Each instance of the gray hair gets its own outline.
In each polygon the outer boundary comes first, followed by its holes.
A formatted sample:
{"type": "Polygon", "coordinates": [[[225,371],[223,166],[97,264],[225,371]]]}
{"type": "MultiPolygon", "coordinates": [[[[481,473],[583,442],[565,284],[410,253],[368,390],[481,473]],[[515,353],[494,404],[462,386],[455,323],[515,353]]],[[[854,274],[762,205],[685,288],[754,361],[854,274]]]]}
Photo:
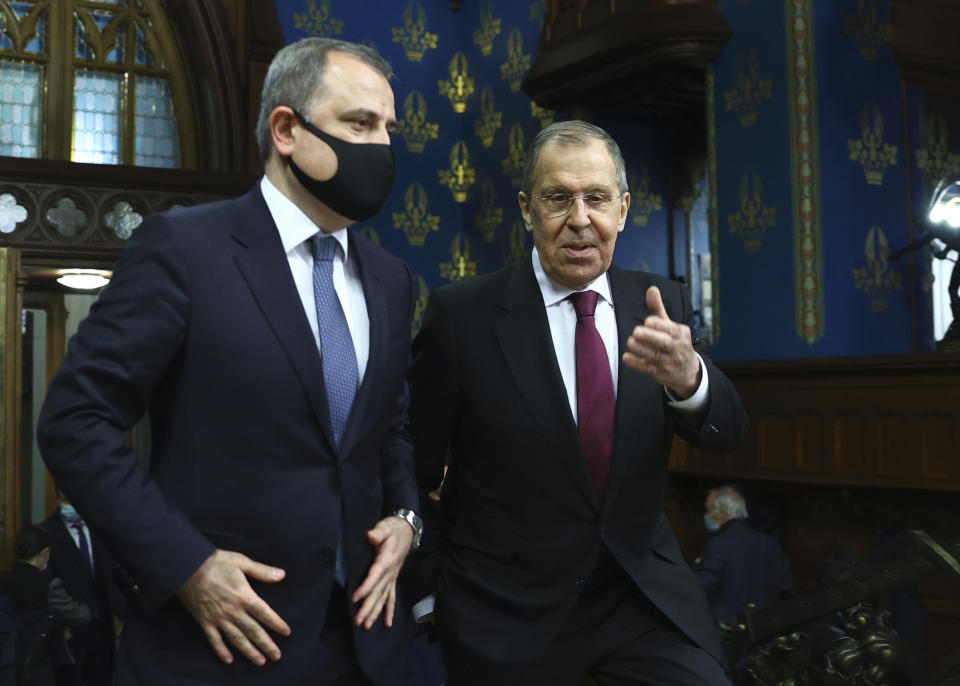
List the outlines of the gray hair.
{"type": "Polygon", "coordinates": [[[628,191],[625,164],[620,148],[610,135],[600,127],[581,120],[569,120],[555,123],[541,130],[532,141],[524,163],[521,180],[521,191],[529,196],[535,181],[534,172],[542,149],[548,142],[555,142],[560,145],[585,147],[592,139],[602,140],[605,144],[615,165],[617,185],[620,193],[624,194],[628,191]]]}
{"type": "Polygon", "coordinates": [[[710,491],[708,495],[714,495],[714,499],[713,503],[715,508],[724,510],[731,519],[748,519],[748,514],[746,504],[742,495],[736,488],[729,486],[725,486],[710,491]]]}
{"type": "Polygon", "coordinates": [[[388,62],[372,47],[331,38],[309,37],[288,45],[281,49],[272,60],[263,84],[260,110],[256,128],[256,136],[262,160],[265,164],[273,151],[273,142],[269,122],[270,115],[277,106],[286,105],[309,117],[316,103],[324,97],[323,82],[328,53],[332,51],[347,53],[367,63],[380,71],[389,82],[394,73],[388,62]]]}

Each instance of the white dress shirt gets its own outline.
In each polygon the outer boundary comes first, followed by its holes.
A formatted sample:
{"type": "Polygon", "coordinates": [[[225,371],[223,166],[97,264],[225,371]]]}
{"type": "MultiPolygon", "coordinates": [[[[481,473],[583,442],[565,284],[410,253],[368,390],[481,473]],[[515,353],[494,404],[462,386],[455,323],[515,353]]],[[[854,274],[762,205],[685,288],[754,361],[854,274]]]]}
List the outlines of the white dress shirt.
{"type": "MultiPolygon", "coordinates": [[[[278,230],[292,274],[318,349],[320,349],[319,329],[313,283],[313,260],[311,239],[321,231],[290,199],[285,196],[264,176],[261,181],[261,191],[278,230]]],[[[358,385],[363,380],[369,356],[370,323],[361,281],[355,260],[350,259],[347,228],[329,234],[336,240],[342,249],[337,251],[333,263],[333,284],[344,312],[354,346],[358,367],[358,385]]]]}
{"type": "MultiPolygon", "coordinates": [[[[542,294],[555,352],[574,421],[578,420],[576,378],[575,332],[577,318],[574,307],[568,296],[577,291],[558,285],[545,272],[535,247],[532,252],[533,269],[542,294]]],[[[615,313],[608,275],[605,273],[581,290],[594,290],[600,294],[595,313],[595,323],[605,347],[610,365],[615,396],[618,388],[618,372],[620,359],[615,313]]],[[[690,398],[678,401],[671,391],[665,388],[671,408],[684,414],[694,415],[702,411],[706,405],[708,386],[708,374],[702,359],[698,354],[702,376],[699,387],[690,398]]]]}

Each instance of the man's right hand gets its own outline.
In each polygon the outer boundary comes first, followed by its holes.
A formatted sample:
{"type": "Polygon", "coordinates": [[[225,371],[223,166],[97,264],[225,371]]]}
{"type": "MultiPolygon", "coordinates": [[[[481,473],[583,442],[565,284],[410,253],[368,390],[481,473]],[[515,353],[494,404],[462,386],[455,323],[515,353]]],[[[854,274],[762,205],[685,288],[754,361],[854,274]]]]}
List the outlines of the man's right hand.
{"type": "Polygon", "coordinates": [[[179,591],[180,599],[200,625],[217,655],[224,663],[231,664],[234,659],[224,640],[228,641],[252,662],[260,666],[266,663],[265,655],[275,661],[280,659],[282,653],[263,627],[287,637],[292,632],[285,621],[253,591],[247,580],[248,576],[257,580],[271,583],[281,581],[285,575],[285,570],[256,562],[239,553],[218,549],[196,570],[179,591]]]}

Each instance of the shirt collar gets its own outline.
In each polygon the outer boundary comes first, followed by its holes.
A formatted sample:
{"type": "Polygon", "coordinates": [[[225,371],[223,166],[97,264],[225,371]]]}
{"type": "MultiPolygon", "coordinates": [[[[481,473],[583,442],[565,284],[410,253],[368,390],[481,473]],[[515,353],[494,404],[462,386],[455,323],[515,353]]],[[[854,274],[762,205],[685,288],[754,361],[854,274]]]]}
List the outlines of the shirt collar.
{"type": "MultiPolygon", "coordinates": [[[[261,182],[261,192],[279,232],[284,250],[288,254],[301,244],[309,240],[321,231],[297,205],[276,188],[267,177],[263,176],[261,182]]],[[[327,234],[335,238],[342,248],[345,262],[347,258],[349,241],[346,227],[337,231],[327,234]]]]}
{"type": "MultiPolygon", "coordinates": [[[[532,251],[532,259],[534,272],[546,307],[554,305],[566,299],[571,294],[579,291],[573,290],[559,284],[546,274],[535,246],[532,251]]],[[[581,291],[592,290],[598,292],[601,298],[612,305],[612,296],[606,271],[585,287],[581,291]]]]}

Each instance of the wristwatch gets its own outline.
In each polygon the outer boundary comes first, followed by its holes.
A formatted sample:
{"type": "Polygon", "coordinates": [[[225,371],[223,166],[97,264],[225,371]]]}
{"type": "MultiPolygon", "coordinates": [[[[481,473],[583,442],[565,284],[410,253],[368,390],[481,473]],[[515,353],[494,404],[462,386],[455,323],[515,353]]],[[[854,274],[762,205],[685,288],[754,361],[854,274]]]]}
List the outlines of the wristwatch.
{"type": "Polygon", "coordinates": [[[423,531],[423,524],[422,520],[413,510],[402,508],[392,512],[393,516],[399,517],[409,524],[413,529],[413,539],[411,545],[410,552],[416,551],[419,547],[423,531]]]}

